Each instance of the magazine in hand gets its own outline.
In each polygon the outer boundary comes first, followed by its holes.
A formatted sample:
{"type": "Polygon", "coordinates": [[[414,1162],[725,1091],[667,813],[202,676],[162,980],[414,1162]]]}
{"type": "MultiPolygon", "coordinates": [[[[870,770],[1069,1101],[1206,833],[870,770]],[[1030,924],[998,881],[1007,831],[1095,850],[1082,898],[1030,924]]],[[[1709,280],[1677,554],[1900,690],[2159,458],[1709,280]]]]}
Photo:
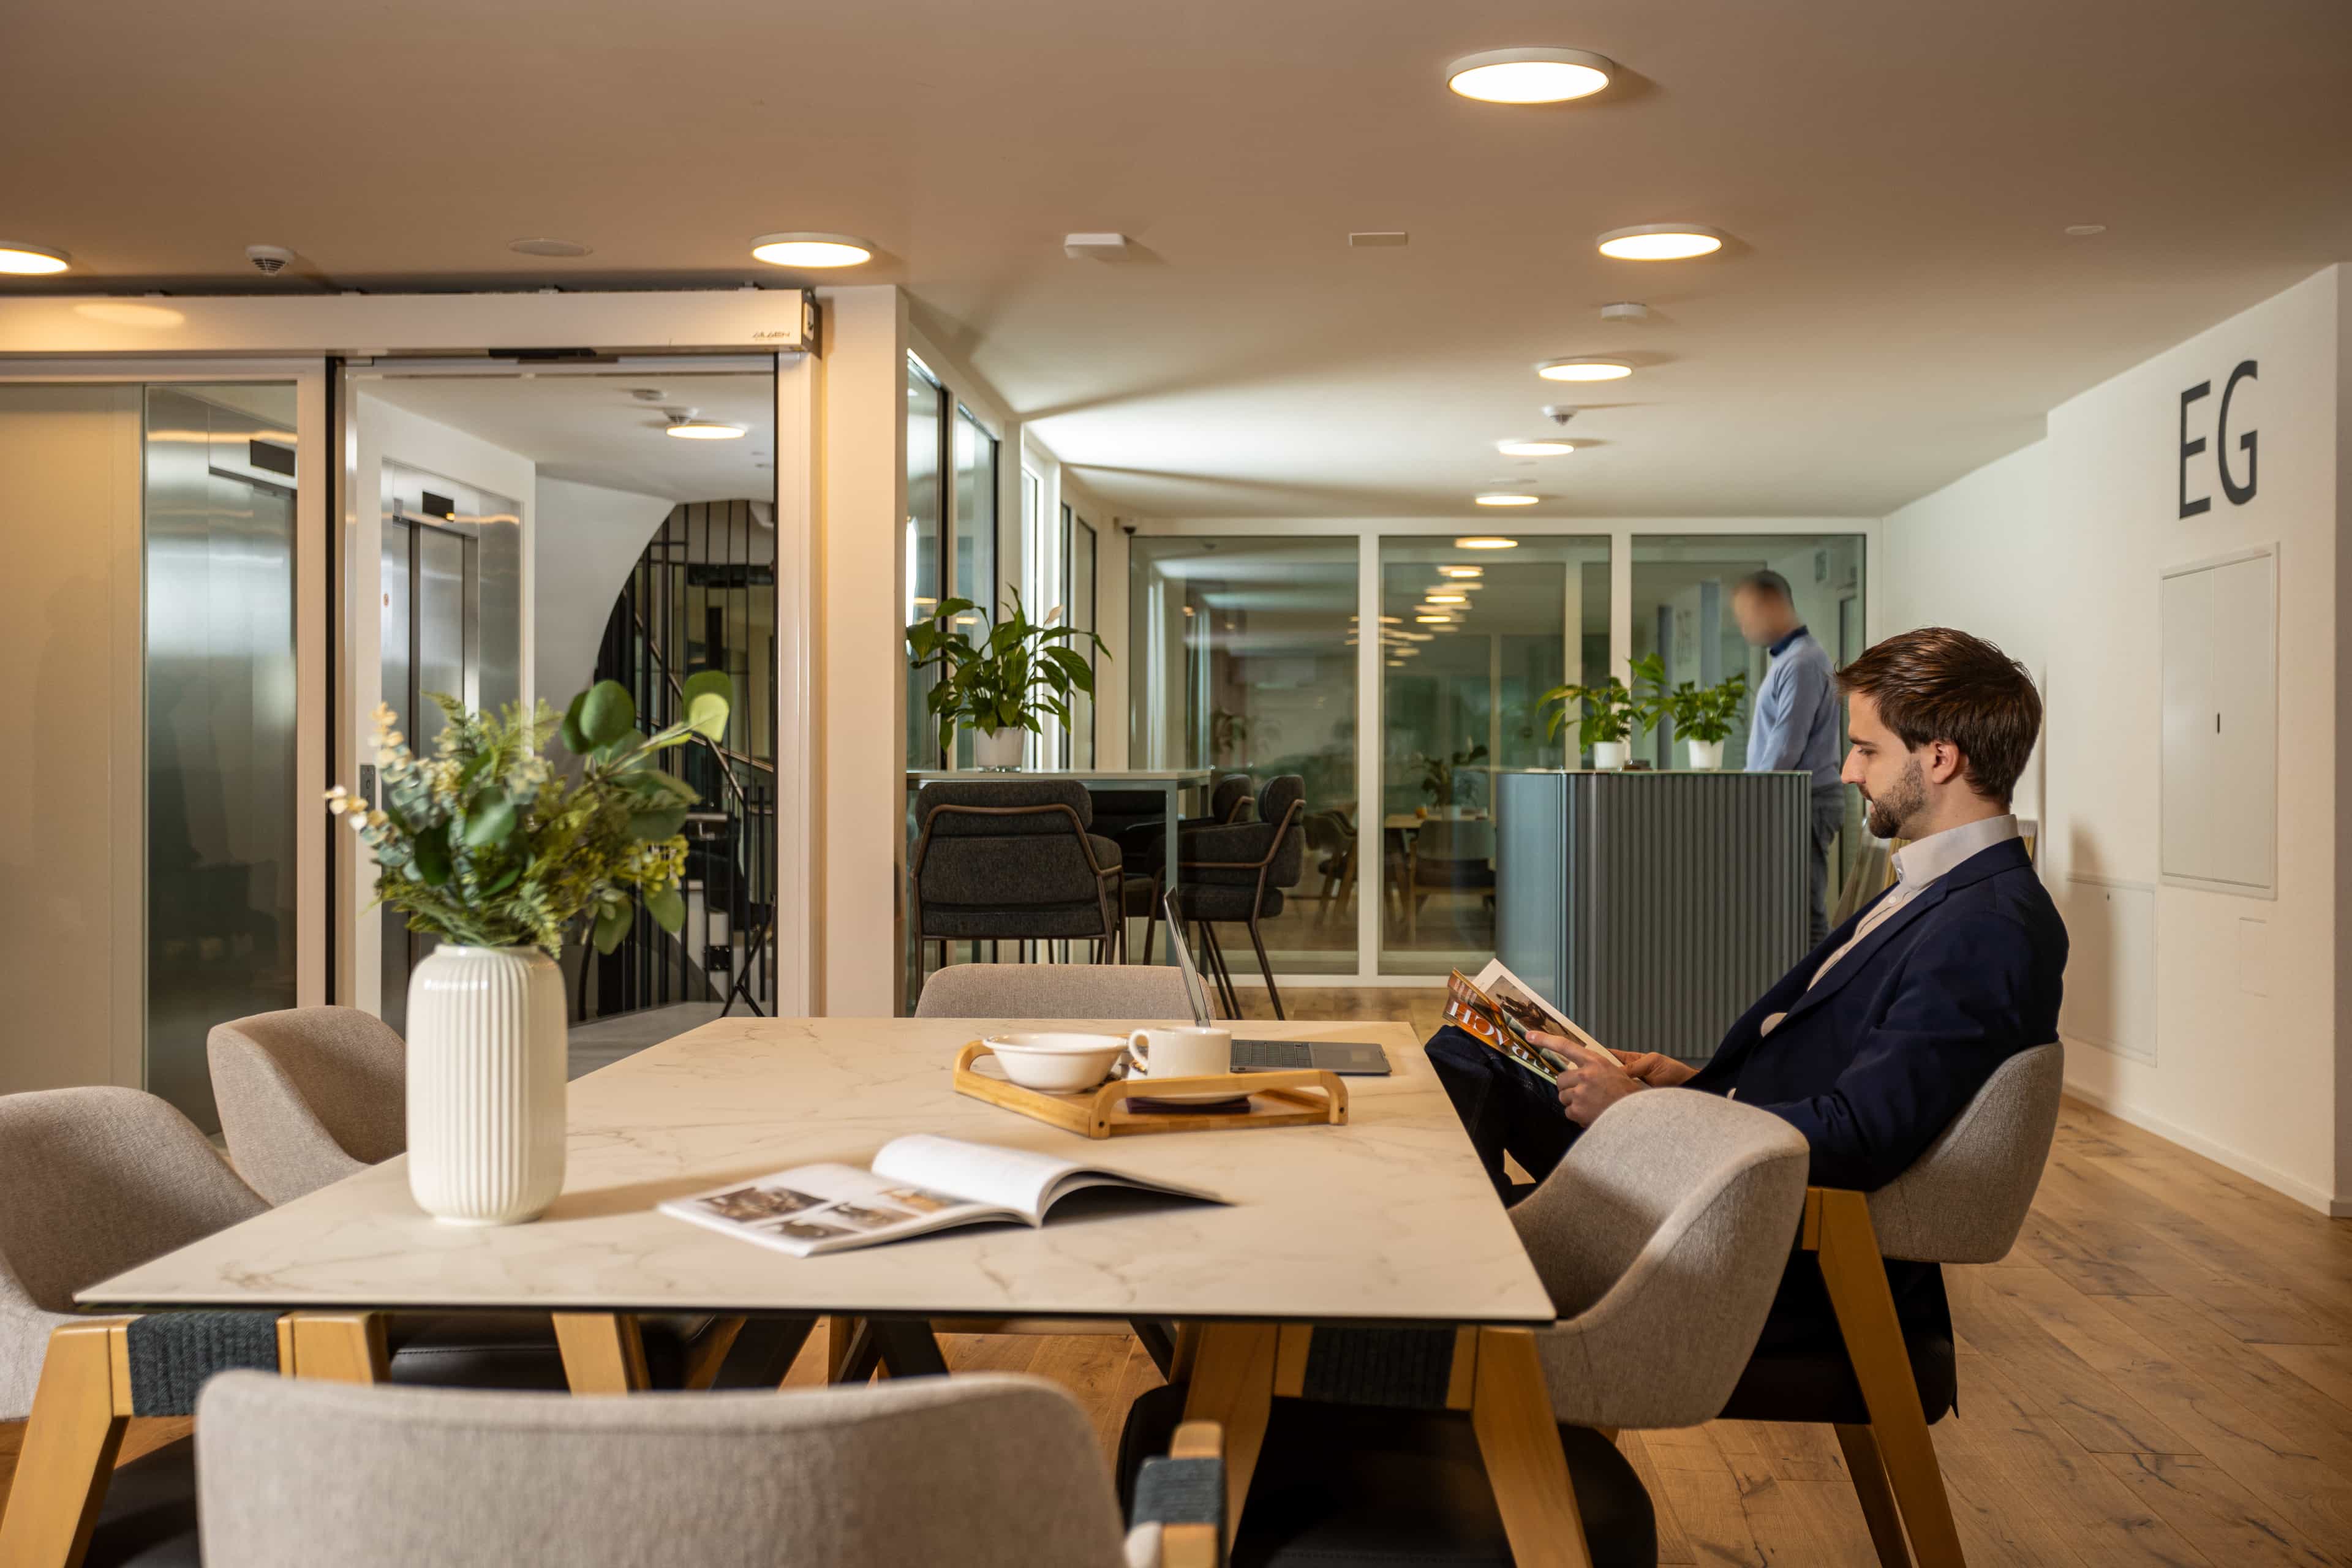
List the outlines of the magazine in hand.
{"type": "Polygon", "coordinates": [[[892,1141],[877,1154],[869,1170],[831,1163],[804,1166],[658,1205],[661,1212],[803,1257],[879,1245],[952,1226],[986,1221],[1022,1220],[1035,1227],[1063,1195],[1087,1186],[1118,1186],[1223,1203],[1214,1194],[1176,1184],[1079,1164],[1032,1152],[917,1133],[892,1141]]]}
{"type": "Polygon", "coordinates": [[[1449,975],[1444,1018],[1550,1084],[1571,1065],[1562,1054],[1536,1044],[1528,1037],[1533,1031],[1560,1035],[1614,1060],[1618,1058],[1496,960],[1489,963],[1475,980],[1455,971],[1449,975]]]}

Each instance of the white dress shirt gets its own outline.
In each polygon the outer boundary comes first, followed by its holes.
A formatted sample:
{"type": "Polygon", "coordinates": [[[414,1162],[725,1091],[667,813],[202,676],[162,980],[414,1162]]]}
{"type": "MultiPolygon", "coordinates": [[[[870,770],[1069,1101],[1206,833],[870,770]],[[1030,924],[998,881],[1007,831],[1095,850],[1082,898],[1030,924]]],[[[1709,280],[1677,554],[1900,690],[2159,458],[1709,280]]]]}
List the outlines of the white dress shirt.
{"type": "MultiPolygon", "coordinates": [[[[1942,831],[1910,843],[1893,856],[1897,885],[1873,905],[1856,926],[1851,937],[1824,959],[1806,985],[1809,992],[1860,942],[1950,870],[1986,849],[2019,837],[2020,830],[2014,815],[2003,814],[1942,831]]],[[[1783,1019],[1785,1013],[1768,1016],[1760,1026],[1759,1035],[1768,1037],[1783,1019]]]]}

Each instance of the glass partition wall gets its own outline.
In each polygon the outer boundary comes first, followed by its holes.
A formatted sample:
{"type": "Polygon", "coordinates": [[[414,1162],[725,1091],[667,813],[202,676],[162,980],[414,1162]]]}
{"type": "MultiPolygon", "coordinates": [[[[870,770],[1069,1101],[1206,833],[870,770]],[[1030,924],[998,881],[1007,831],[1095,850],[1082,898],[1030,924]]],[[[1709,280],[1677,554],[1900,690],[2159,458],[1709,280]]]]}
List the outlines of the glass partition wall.
{"type": "MultiPolygon", "coordinates": [[[[1342,892],[1362,826],[1357,766],[1357,663],[1358,548],[1354,538],[1135,538],[1130,547],[1130,763],[1135,768],[1207,768],[1249,774],[1255,786],[1286,773],[1302,778],[1307,848],[1304,878],[1281,896],[1259,928],[1276,973],[1355,973],[1358,962],[1356,931],[1342,892]]],[[[1247,942],[1235,939],[1223,945],[1237,973],[1256,968],[1247,942]]]]}
{"type": "Polygon", "coordinates": [[[1495,774],[1498,770],[1555,768],[1575,761],[1573,729],[1549,739],[1542,695],[1567,681],[1593,683],[1604,679],[1609,654],[1610,542],[1606,537],[1476,537],[1487,548],[1463,548],[1451,537],[1384,537],[1380,543],[1380,623],[1382,711],[1379,879],[1364,866],[1365,893],[1381,897],[1381,972],[1391,975],[1475,971],[1494,956],[1495,774]]]}

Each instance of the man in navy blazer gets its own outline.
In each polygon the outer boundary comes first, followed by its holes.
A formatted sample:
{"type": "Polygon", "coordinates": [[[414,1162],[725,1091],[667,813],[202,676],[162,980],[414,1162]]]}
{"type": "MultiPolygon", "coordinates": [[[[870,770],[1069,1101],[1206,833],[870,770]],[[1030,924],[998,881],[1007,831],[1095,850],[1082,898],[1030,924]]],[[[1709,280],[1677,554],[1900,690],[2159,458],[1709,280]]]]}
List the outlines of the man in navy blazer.
{"type": "MultiPolygon", "coordinates": [[[[1615,1059],[1559,1037],[1535,1037],[1572,1062],[1554,1091],[1496,1052],[1450,1026],[1430,1042],[1430,1057],[1507,1202],[1512,1195],[1501,1162],[1506,1151],[1540,1182],[1581,1130],[1630,1093],[1672,1086],[1723,1094],[1785,1118],[1809,1140],[1813,1184],[1874,1190],[1905,1172],[2011,1055],[2055,1040],[2067,934],[2019,838],[2009,800],[2040,729],[2041,702],[2026,671],[1986,641],[1948,628],[1925,628],[1884,640],[1841,671],[1852,746],[1841,776],[1863,792],[1873,834],[1910,841],[1895,855],[1897,882],[1831,934],[1741,1016],[1703,1068],[1643,1052],[1615,1059]]],[[[1769,1342],[1815,1338],[1832,1330],[1827,1302],[1809,1255],[1797,1254],[1765,1334],[1769,1342]]],[[[1931,1265],[1889,1263],[1890,1284],[1907,1326],[1949,1332],[1940,1271],[1931,1265]]]]}

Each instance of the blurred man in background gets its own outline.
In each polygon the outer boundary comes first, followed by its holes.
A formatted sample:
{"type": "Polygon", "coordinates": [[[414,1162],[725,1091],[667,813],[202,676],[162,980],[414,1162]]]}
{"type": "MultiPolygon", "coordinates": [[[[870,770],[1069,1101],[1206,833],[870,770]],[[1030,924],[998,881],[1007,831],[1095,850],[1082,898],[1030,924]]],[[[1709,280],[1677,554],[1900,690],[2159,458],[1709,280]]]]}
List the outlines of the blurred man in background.
{"type": "Polygon", "coordinates": [[[1753,700],[1746,767],[1749,772],[1801,771],[1811,774],[1809,946],[1819,943],[1828,931],[1828,847],[1844,819],[1844,796],[1841,778],[1839,703],[1831,658],[1798,617],[1789,583],[1780,573],[1763,568],[1739,580],[1732,594],[1733,615],[1747,643],[1768,649],[1769,664],[1753,700]]]}

